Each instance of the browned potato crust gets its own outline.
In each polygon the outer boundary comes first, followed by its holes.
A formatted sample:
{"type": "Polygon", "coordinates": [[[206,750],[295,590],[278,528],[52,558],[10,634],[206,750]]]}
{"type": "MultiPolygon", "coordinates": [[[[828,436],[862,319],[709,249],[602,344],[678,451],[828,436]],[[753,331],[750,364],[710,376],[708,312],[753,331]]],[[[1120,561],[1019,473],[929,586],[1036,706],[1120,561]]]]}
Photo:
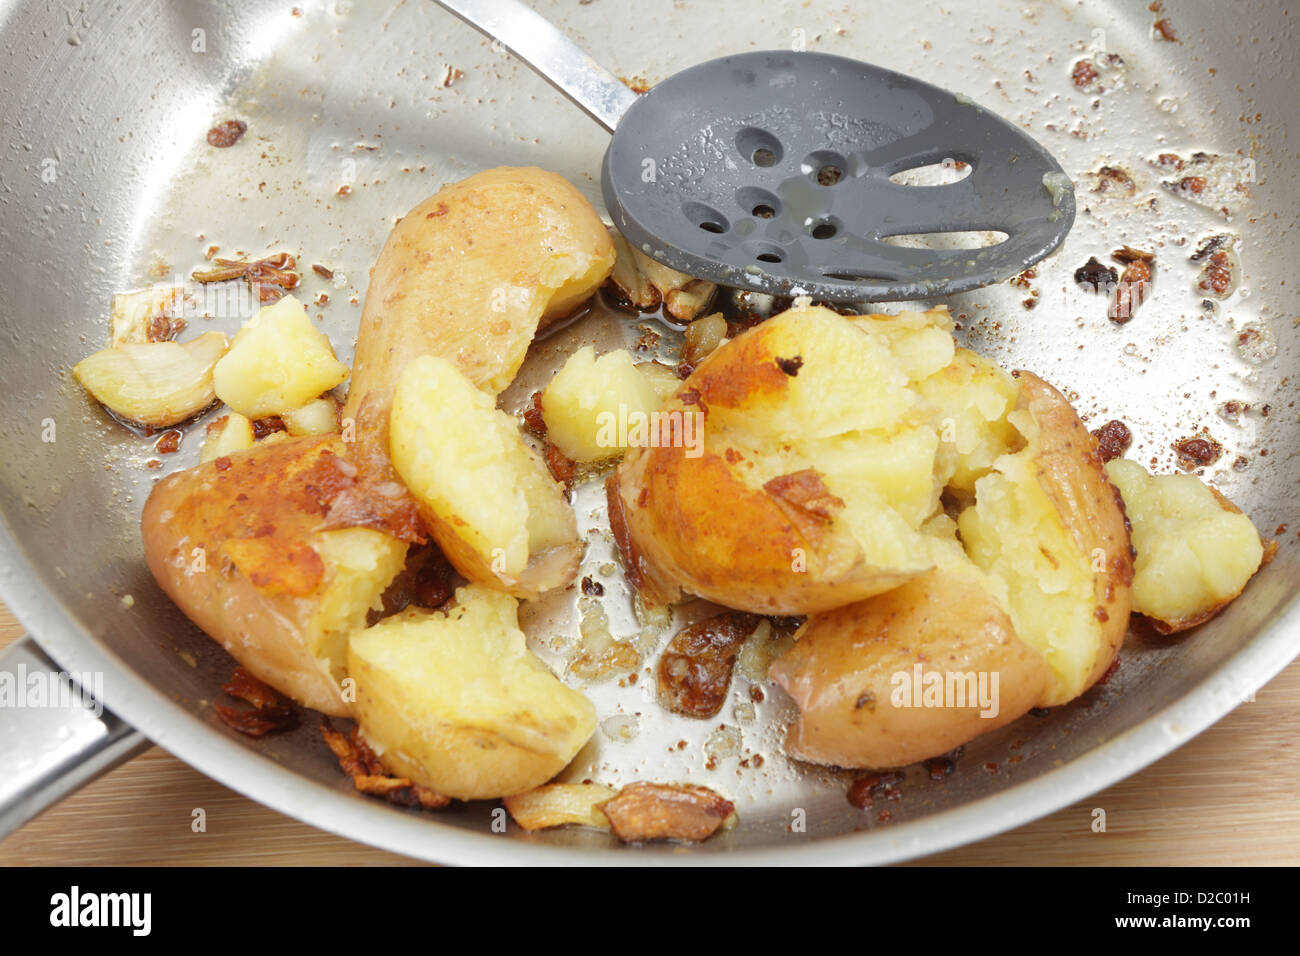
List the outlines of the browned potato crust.
{"type": "Polygon", "coordinates": [[[407,545],[380,531],[355,527],[326,530],[330,506],[356,490],[352,467],[344,461],[344,445],[336,435],[291,439],[222,457],[167,477],[155,486],[143,510],[142,533],[147,565],[164,591],[191,620],[226,648],[253,675],[303,705],[334,716],[351,713],[338,687],[345,663],[347,631],[364,624],[366,612],[400,569],[407,545]]]}

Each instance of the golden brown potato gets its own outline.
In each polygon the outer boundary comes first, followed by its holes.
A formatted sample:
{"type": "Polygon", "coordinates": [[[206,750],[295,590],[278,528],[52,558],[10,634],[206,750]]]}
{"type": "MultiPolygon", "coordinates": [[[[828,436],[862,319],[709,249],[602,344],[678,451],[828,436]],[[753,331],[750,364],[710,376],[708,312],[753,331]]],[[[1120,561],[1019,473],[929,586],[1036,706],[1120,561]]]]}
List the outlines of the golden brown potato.
{"type": "Polygon", "coordinates": [[[357,343],[352,380],[343,418],[354,418],[368,392],[390,393],[406,363],[421,355],[438,355],[454,363],[474,384],[495,396],[512,381],[537,330],[568,314],[597,290],[614,265],[614,249],[607,231],[589,202],[564,178],[539,169],[502,167],[482,172],[446,187],[414,208],[394,227],[371,273],[357,343]]]}
{"type": "Polygon", "coordinates": [[[396,470],[420,506],[420,517],[447,557],[466,578],[523,597],[535,597],[542,592],[571,582],[583,552],[572,507],[538,455],[524,443],[516,420],[496,408],[491,397],[475,387],[450,361],[426,354],[405,367],[393,395],[389,432],[389,454],[396,470]]]}
{"type": "Polygon", "coordinates": [[[1156,628],[1164,633],[1176,633],[1208,620],[1234,600],[1266,559],[1268,552],[1250,519],[1222,495],[1193,475],[1149,475],[1141,465],[1121,458],[1107,464],[1107,473],[1121,493],[1132,528],[1132,541],[1137,554],[1133,587],[1133,609],[1151,619],[1156,628]]]}
{"type": "Polygon", "coordinates": [[[961,539],[973,563],[1006,583],[1008,608],[1017,636],[1042,651],[1056,678],[1054,687],[1038,702],[1043,706],[1059,705],[1079,695],[1107,671],[1126,631],[1132,600],[1133,563],[1129,534],[1120,496],[1107,477],[1094,440],[1062,394],[1033,374],[1020,371],[1017,407],[1008,417],[1026,442],[1020,451],[997,459],[992,470],[975,482],[976,503],[958,516],[961,539]]]}
{"type": "MultiPolygon", "coordinates": [[[[912,386],[887,336],[819,307],[796,307],[738,336],[709,355],[659,412],[676,415],[681,427],[653,447],[631,448],[617,472],[617,504],[625,529],[624,561],[650,583],[643,593],[674,601],[683,591],[753,613],[806,614],[837,607],[895,587],[932,566],[921,526],[937,509],[944,468],[935,411],[912,386]]],[[[940,368],[952,358],[952,336],[943,334],[947,344],[932,361],[940,368]]]]}
{"type": "Polygon", "coordinates": [[[796,645],[772,663],[769,673],[796,702],[800,714],[787,739],[786,752],[797,758],[827,765],[876,768],[896,767],[943,754],[985,732],[1014,721],[1034,707],[1053,684],[1053,676],[1041,653],[1017,638],[1010,619],[986,581],[962,559],[922,575],[893,590],[810,618],[797,635],[796,645]]]}
{"type": "Polygon", "coordinates": [[[335,716],[351,713],[339,689],[346,662],[346,640],[352,630],[364,626],[368,610],[378,607],[380,595],[402,567],[407,544],[379,530],[330,522],[332,507],[357,491],[353,467],[344,460],[344,446],[336,436],[291,439],[218,458],[160,480],[144,506],[142,532],[147,563],[157,582],[187,616],[231,653],[250,673],[301,704],[335,716]]]}
{"type": "Polygon", "coordinates": [[[584,696],[566,686],[531,653],[517,623],[517,602],[507,595],[474,584],[457,590],[454,605],[439,611],[408,609],[350,637],[347,670],[356,683],[356,712],[363,735],[390,771],[457,799],[493,798],[526,792],[548,781],[569,763],[590,737],[597,723],[594,708],[584,696]]]}

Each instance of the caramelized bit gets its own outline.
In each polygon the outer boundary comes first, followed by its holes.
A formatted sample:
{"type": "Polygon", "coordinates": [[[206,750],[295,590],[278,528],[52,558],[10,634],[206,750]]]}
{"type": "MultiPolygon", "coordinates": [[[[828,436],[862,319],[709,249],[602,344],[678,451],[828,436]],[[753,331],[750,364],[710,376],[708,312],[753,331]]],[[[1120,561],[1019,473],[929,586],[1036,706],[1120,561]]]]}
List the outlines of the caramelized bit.
{"type": "Polygon", "coordinates": [[[1096,173],[1097,184],[1092,191],[1102,193],[1115,193],[1128,197],[1134,196],[1136,191],[1136,184],[1131,175],[1121,167],[1111,166],[1101,166],[1096,173]]]}
{"type": "Polygon", "coordinates": [[[1125,324],[1132,319],[1137,308],[1147,299],[1153,277],[1155,254],[1125,246],[1112,253],[1112,257],[1126,266],[1115,289],[1108,312],[1108,318],[1117,324],[1125,324]]]}
{"type": "Polygon", "coordinates": [[[1123,456],[1131,444],[1132,438],[1131,432],[1125,423],[1119,420],[1113,420],[1108,422],[1100,428],[1092,432],[1098,442],[1100,458],[1104,462],[1108,462],[1123,456]]]}
{"type": "Polygon", "coordinates": [[[1087,263],[1075,271],[1074,279],[1077,284],[1095,293],[1104,291],[1108,293],[1118,281],[1118,272],[1113,268],[1102,264],[1094,257],[1090,257],[1087,263]]]}
{"type": "Polygon", "coordinates": [[[219,703],[214,705],[214,710],[223,723],[240,733],[257,738],[276,732],[294,729],[298,724],[298,714],[295,708],[272,688],[253,676],[238,665],[222,688],[225,693],[253,705],[253,709],[234,707],[219,703]]]}
{"type": "Polygon", "coordinates": [[[598,806],[609,821],[614,832],[622,842],[637,843],[666,839],[700,842],[713,834],[734,811],[734,805],[714,791],[702,786],[635,783],[624,788],[613,798],[598,806]]]}
{"type": "Polygon", "coordinates": [[[395,777],[385,769],[376,754],[360,736],[356,727],[347,735],[335,729],[327,717],[322,717],[320,728],[325,741],[336,757],[342,770],[352,778],[355,788],[361,792],[383,797],[395,804],[408,807],[419,806],[428,809],[440,809],[450,804],[451,798],[401,777],[395,777]]]}
{"type": "Polygon", "coordinates": [[[227,694],[245,701],[260,709],[278,706],[283,703],[278,693],[271,687],[255,677],[241,666],[237,666],[228,681],[222,685],[222,690],[227,694]]]}
{"type": "Polygon", "coordinates": [[[1223,451],[1221,444],[1208,435],[1180,439],[1172,444],[1178,458],[1179,467],[1186,471],[1190,471],[1211,465],[1219,459],[1223,451]]]}
{"type": "Polygon", "coordinates": [[[232,146],[243,136],[247,129],[247,125],[243,122],[238,120],[226,120],[209,129],[206,135],[207,142],[212,146],[218,148],[227,148],[232,146]]]}
{"type": "Polygon", "coordinates": [[[709,718],[718,713],[727,698],[736,659],[745,640],[751,636],[762,619],[755,615],[739,612],[727,612],[698,622],[680,631],[672,640],[661,656],[658,667],[658,685],[659,699],[669,710],[688,717],[709,718]]]}

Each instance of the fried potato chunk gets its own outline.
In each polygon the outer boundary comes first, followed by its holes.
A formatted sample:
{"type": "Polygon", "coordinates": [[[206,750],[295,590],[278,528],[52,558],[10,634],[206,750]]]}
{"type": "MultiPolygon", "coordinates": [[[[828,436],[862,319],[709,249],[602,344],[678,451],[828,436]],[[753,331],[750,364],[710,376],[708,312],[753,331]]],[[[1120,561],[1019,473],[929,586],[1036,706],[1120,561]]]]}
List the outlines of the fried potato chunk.
{"type": "Polygon", "coordinates": [[[491,397],[474,386],[449,360],[427,354],[411,362],[404,370],[393,397],[388,448],[393,465],[420,505],[421,517],[450,561],[469,579],[525,598],[571,582],[582,554],[573,510],[539,456],[525,445],[515,420],[497,409],[491,397]]]}
{"type": "Polygon", "coordinates": [[[1133,589],[1134,610],[1150,618],[1158,629],[1167,634],[1181,631],[1208,620],[1238,596],[1266,558],[1266,549],[1250,518],[1212,488],[1193,475],[1150,475],[1140,464],[1120,458],[1107,464],[1108,475],[1121,492],[1132,529],[1132,542],[1137,553],[1133,589]]]}
{"type": "Polygon", "coordinates": [[[342,417],[355,419],[366,394],[376,392],[384,409],[405,366],[422,355],[434,355],[452,362],[474,385],[495,396],[512,381],[536,332],[572,312],[598,289],[614,266],[614,247],[603,223],[589,202],[561,176],[536,168],[502,167],[485,171],[445,187],[407,213],[394,227],[371,273],[357,342],[352,382],[342,417]]]}
{"type": "Polygon", "coordinates": [[[213,380],[217,396],[235,411],[253,419],[278,414],[301,406],[344,381],[348,374],[347,367],[338,361],[327,336],[313,325],[302,304],[290,295],[260,309],[236,334],[227,353],[215,366],[213,380]]]}
{"type": "Polygon", "coordinates": [[[556,374],[541,396],[541,405],[548,438],[567,458],[581,462],[595,462],[622,454],[630,443],[647,441],[651,417],[662,402],[659,390],[663,373],[644,373],[627,350],[618,349],[597,357],[592,346],[585,346],[573,354],[556,374]]]}
{"type": "MultiPolygon", "coordinates": [[[[892,588],[930,568],[930,555],[919,528],[936,509],[952,457],[943,453],[937,412],[913,386],[889,339],[871,323],[857,323],[819,307],[795,307],[722,345],[700,364],[659,412],[681,415],[680,440],[630,449],[617,473],[615,490],[626,534],[625,562],[653,581],[650,590],[668,601],[690,592],[732,608],[766,614],[803,614],[833,608],[892,588]]],[[[934,371],[947,365],[955,354],[951,335],[941,329],[912,360],[934,371]]]]}
{"type": "Polygon", "coordinates": [[[351,713],[339,684],[345,675],[347,636],[365,623],[368,611],[381,608],[380,596],[403,566],[407,543],[370,527],[327,527],[331,507],[357,488],[342,442],[336,436],[290,439],[215,459],[163,479],[152,489],[141,519],[147,565],[162,588],[191,620],[217,641],[253,675],[303,705],[335,716],[351,713]]]}
{"type": "Polygon", "coordinates": [[[1094,440],[1063,396],[1035,375],[1019,372],[1020,396],[1009,418],[1026,443],[1020,451],[998,458],[990,472],[975,482],[976,503],[962,511],[957,521],[962,542],[974,563],[1006,583],[1010,616],[1018,637],[1042,651],[1057,680],[1039,704],[1050,707],[1075,698],[1107,671],[1126,631],[1131,604],[1132,553],[1123,507],[1117,491],[1107,478],[1094,440]]]}
{"type": "Polygon", "coordinates": [[[583,695],[561,683],[529,649],[517,622],[517,602],[509,596],[474,584],[457,590],[454,605],[436,612],[410,608],[350,637],[347,670],[356,683],[356,711],[363,735],[392,773],[457,799],[495,798],[528,791],[549,780],[569,763],[595,730],[595,710],[583,695]]]}

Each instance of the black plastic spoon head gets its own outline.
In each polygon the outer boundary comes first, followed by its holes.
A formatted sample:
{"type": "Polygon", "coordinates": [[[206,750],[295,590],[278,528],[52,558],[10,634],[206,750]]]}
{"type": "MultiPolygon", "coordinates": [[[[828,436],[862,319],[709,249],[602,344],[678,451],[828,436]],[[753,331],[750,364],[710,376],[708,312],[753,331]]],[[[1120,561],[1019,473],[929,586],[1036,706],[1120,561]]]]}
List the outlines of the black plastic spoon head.
{"type": "Polygon", "coordinates": [[[1010,278],[1056,249],[1070,229],[1075,213],[1073,185],[1048,151],[1019,129],[964,97],[910,77],[839,56],[805,52],[754,52],[708,61],[668,78],[633,103],[618,123],[603,163],[603,195],[615,225],[632,244],[674,269],[724,285],[779,295],[805,295],[832,301],[879,301],[934,297],[969,290],[1010,278]],[[904,171],[941,163],[967,176],[942,185],[902,185],[890,179],[904,171]],[[983,233],[995,245],[951,249],[941,234],[983,233]]]}

